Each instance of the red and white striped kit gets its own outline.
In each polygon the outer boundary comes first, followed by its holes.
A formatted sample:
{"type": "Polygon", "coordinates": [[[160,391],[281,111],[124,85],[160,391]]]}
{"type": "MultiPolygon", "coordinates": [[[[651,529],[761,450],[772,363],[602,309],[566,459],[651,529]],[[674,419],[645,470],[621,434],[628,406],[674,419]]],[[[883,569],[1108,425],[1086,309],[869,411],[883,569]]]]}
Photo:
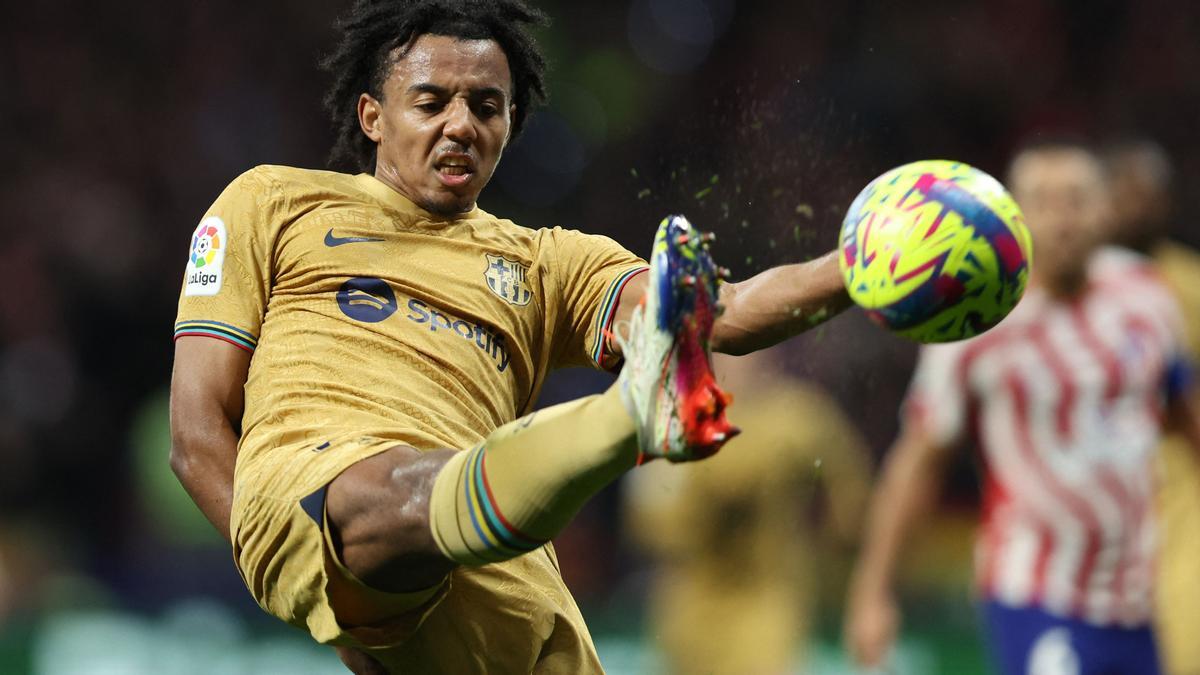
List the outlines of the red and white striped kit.
{"type": "Polygon", "coordinates": [[[1036,606],[1055,614],[1074,617],[1098,625],[1140,625],[1149,623],[1155,538],[1153,511],[1153,456],[1163,424],[1168,371],[1178,360],[1182,326],[1172,296],[1141,256],[1110,248],[1093,257],[1087,289],[1073,300],[1059,300],[1032,288],[1013,314],[994,330],[972,341],[923,348],[906,407],[908,422],[921,424],[933,442],[949,445],[972,439],[985,464],[984,524],[977,547],[977,580],[983,596],[1013,607],[1036,606]]]}

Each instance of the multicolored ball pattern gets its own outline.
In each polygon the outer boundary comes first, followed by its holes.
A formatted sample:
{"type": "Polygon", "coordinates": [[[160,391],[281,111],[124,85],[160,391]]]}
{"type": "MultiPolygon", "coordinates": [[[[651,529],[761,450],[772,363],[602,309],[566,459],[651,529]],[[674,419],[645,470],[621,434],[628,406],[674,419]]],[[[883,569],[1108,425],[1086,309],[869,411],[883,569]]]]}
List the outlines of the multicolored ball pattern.
{"type": "Polygon", "coordinates": [[[193,235],[191,246],[190,258],[193,265],[198,269],[212,263],[222,245],[219,228],[209,223],[210,217],[201,222],[193,235]]]}
{"type": "Polygon", "coordinates": [[[944,160],[924,160],[897,167],[873,180],[858,195],[847,212],[841,229],[840,266],[849,294],[873,321],[902,336],[926,343],[955,341],[978,335],[999,323],[1017,305],[1027,284],[1032,257],[1032,242],[1019,207],[1004,187],[993,177],[964,163],[944,160]]]}

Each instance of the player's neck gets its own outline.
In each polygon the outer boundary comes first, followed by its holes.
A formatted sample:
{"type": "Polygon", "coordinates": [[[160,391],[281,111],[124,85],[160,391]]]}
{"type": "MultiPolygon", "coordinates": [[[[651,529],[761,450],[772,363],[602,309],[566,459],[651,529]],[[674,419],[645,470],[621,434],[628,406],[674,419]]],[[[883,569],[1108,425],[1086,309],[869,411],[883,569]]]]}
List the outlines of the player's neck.
{"type": "Polygon", "coordinates": [[[421,198],[418,192],[406,188],[401,180],[396,175],[377,164],[376,171],[372,174],[377,181],[385,186],[408,202],[425,212],[435,220],[452,221],[469,216],[476,208],[476,204],[472,202],[465,206],[449,209],[421,198]]]}

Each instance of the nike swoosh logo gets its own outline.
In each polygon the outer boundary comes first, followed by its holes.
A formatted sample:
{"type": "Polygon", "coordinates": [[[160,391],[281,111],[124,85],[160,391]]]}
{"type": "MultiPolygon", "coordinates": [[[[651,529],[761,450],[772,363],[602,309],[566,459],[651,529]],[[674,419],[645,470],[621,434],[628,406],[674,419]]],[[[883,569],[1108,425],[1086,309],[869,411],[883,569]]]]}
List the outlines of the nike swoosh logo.
{"type": "Polygon", "coordinates": [[[325,234],[324,243],[327,247],[335,247],[350,243],[373,242],[385,241],[381,238],[363,237],[335,237],[332,228],[325,234]]]}

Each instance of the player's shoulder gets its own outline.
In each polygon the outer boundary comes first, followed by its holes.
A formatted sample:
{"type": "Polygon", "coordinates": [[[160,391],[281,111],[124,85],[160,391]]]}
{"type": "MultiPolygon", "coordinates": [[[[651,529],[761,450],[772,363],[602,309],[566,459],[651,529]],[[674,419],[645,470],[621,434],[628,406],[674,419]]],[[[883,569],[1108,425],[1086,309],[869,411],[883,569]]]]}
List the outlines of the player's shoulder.
{"type": "Polygon", "coordinates": [[[496,215],[477,207],[468,218],[469,221],[477,221],[506,234],[518,236],[525,238],[534,238],[540,235],[541,230],[524,226],[510,219],[496,215]]]}
{"type": "Polygon", "coordinates": [[[219,217],[230,223],[239,223],[238,228],[265,231],[277,231],[287,227],[301,215],[324,203],[357,199],[352,176],[334,172],[275,165],[258,165],[240,174],[227,186],[209,211],[209,215],[219,217]]]}
{"type": "Polygon", "coordinates": [[[1151,298],[1167,300],[1173,297],[1168,281],[1151,257],[1129,249],[1113,246],[1107,246],[1096,252],[1089,264],[1089,279],[1096,289],[1110,299],[1123,298],[1135,304],[1151,298]]]}
{"type": "Polygon", "coordinates": [[[326,194],[331,190],[346,190],[350,188],[351,176],[334,172],[277,165],[265,165],[256,166],[245,171],[232,180],[225,189],[226,197],[252,198],[264,205],[294,202],[306,195],[326,194]]]}
{"type": "Polygon", "coordinates": [[[506,218],[498,217],[478,208],[465,220],[474,227],[477,239],[490,240],[494,243],[526,248],[532,257],[569,258],[583,251],[601,251],[620,246],[609,237],[560,226],[540,227],[534,228],[525,226],[506,218]]]}
{"type": "Polygon", "coordinates": [[[352,190],[354,177],[348,174],[325,170],[320,170],[280,165],[262,164],[249,169],[234,180],[235,184],[266,187],[284,194],[293,194],[297,192],[340,190],[352,190]]]}
{"type": "Polygon", "coordinates": [[[461,223],[470,228],[472,241],[500,250],[536,258],[542,243],[541,230],[524,226],[510,219],[496,215],[477,207],[467,216],[461,219],[461,223]]]}
{"type": "Polygon", "coordinates": [[[1017,308],[998,325],[983,333],[967,339],[950,342],[921,345],[918,355],[919,362],[929,367],[942,367],[959,369],[965,372],[983,361],[982,357],[1007,352],[1023,344],[1039,321],[1040,298],[1035,294],[1028,294],[1017,308]]]}
{"type": "Polygon", "coordinates": [[[581,243],[585,245],[589,243],[598,245],[603,244],[614,243],[613,239],[605,235],[587,232],[577,229],[555,225],[555,226],[543,228],[538,231],[541,235],[552,239],[558,242],[564,242],[581,243]]]}
{"type": "Polygon", "coordinates": [[[1089,277],[1096,283],[1103,285],[1130,283],[1141,281],[1149,283],[1164,283],[1162,276],[1158,271],[1152,258],[1142,253],[1127,248],[1116,246],[1104,246],[1096,251],[1089,262],[1088,269],[1089,277]]]}
{"type": "Polygon", "coordinates": [[[632,263],[644,262],[614,239],[606,235],[587,232],[577,229],[559,226],[552,226],[538,231],[544,249],[552,251],[561,260],[601,259],[610,260],[626,260],[632,263]]]}
{"type": "Polygon", "coordinates": [[[1156,247],[1153,253],[1153,259],[1157,268],[1169,278],[1176,274],[1192,276],[1200,275],[1200,251],[1177,242],[1167,241],[1156,247]]]}
{"type": "Polygon", "coordinates": [[[918,349],[918,362],[922,364],[937,363],[949,363],[961,361],[973,347],[982,342],[983,336],[977,336],[973,338],[951,342],[921,344],[918,349]]]}
{"type": "Polygon", "coordinates": [[[1200,251],[1175,242],[1165,242],[1155,249],[1153,257],[1157,269],[1183,306],[1191,308],[1200,308],[1200,285],[1194,281],[1200,277],[1200,251]]]}

